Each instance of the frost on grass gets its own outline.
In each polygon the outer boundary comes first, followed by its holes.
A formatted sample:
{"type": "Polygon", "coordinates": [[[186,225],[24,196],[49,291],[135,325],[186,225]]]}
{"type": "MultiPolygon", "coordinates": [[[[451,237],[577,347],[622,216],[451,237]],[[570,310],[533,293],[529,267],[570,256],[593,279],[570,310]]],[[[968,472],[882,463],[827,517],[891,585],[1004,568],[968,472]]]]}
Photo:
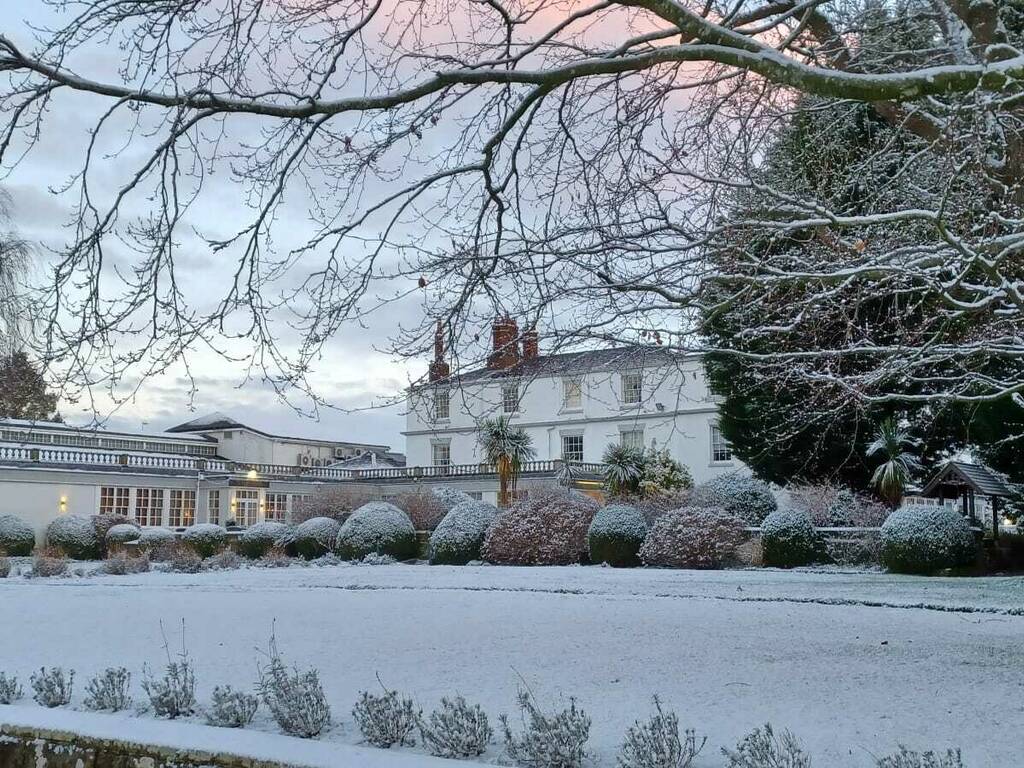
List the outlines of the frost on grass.
{"type": "Polygon", "coordinates": [[[34,692],[33,699],[42,706],[52,708],[66,705],[70,702],[73,688],[74,671],[65,672],[61,667],[48,668],[42,667],[38,674],[32,673],[30,680],[31,686],[34,692]]]}
{"type": "Polygon", "coordinates": [[[784,731],[777,737],[769,723],[762,728],[758,728],[749,734],[739,743],[734,751],[723,748],[722,752],[728,760],[727,768],[811,768],[811,757],[804,752],[798,740],[788,731],[784,731]]]}
{"type": "Polygon", "coordinates": [[[476,757],[484,753],[493,737],[493,730],[490,725],[486,714],[480,706],[468,704],[462,696],[457,696],[453,699],[442,698],[441,706],[431,713],[428,720],[420,720],[419,728],[423,743],[434,756],[453,759],[476,757]]]}
{"type": "Polygon", "coordinates": [[[570,706],[553,716],[547,716],[539,709],[530,693],[520,690],[518,697],[522,727],[521,733],[517,734],[512,730],[509,719],[505,714],[500,716],[507,755],[514,763],[525,768],[580,768],[586,755],[585,745],[589,737],[591,719],[583,710],[578,708],[574,699],[570,699],[570,706]]]}
{"type": "Polygon", "coordinates": [[[251,723],[258,708],[258,698],[250,694],[232,689],[231,686],[216,686],[213,691],[210,706],[206,714],[206,723],[218,727],[241,728],[251,723]]]}
{"type": "Polygon", "coordinates": [[[890,756],[879,759],[877,763],[877,768],[963,768],[960,750],[947,750],[944,754],[928,751],[923,754],[911,751],[901,745],[898,752],[890,756]]]}
{"type": "Polygon", "coordinates": [[[376,747],[386,749],[394,745],[403,746],[412,746],[415,742],[412,734],[420,720],[420,712],[416,710],[411,699],[400,698],[397,691],[385,689],[382,695],[376,695],[363,691],[353,710],[353,717],[359,728],[365,741],[376,747]]]}
{"type": "Polygon", "coordinates": [[[641,511],[633,506],[614,502],[604,507],[596,513],[589,527],[587,538],[590,561],[594,563],[608,563],[609,565],[630,567],[640,564],[638,553],[648,531],[647,523],[641,511]]]}
{"type": "Polygon", "coordinates": [[[429,559],[432,564],[462,565],[480,559],[481,548],[488,528],[498,514],[497,508],[487,502],[471,501],[458,504],[446,514],[431,535],[429,545],[429,559]]]}
{"type": "Polygon", "coordinates": [[[664,712],[659,699],[656,695],[654,699],[655,712],[647,723],[636,722],[627,732],[617,760],[618,768],[689,768],[706,743],[706,738],[702,739],[698,745],[695,731],[687,729],[682,738],[680,735],[677,715],[673,712],[664,712]]]}
{"type": "Polygon", "coordinates": [[[417,553],[416,532],[408,515],[393,504],[378,501],[365,504],[354,511],[341,527],[336,540],[335,549],[340,557],[347,560],[358,560],[370,554],[390,555],[399,561],[414,558],[417,553]]]}
{"type": "Polygon", "coordinates": [[[9,678],[4,672],[0,672],[0,704],[10,704],[23,697],[23,689],[18,683],[17,677],[13,675],[9,678]]]}
{"type": "Polygon", "coordinates": [[[267,665],[259,668],[259,691],[260,697],[284,732],[290,735],[306,738],[313,738],[321,734],[331,724],[331,711],[322,688],[317,670],[313,668],[301,673],[297,668],[289,669],[281,657],[276,645],[276,640],[271,637],[267,665]]]}
{"type": "Polygon", "coordinates": [[[32,527],[15,515],[0,515],[0,553],[12,556],[27,556],[31,553],[35,545],[35,534],[32,527]]]}
{"type": "Polygon", "coordinates": [[[719,507],[742,520],[749,525],[760,525],[766,516],[777,509],[777,502],[768,485],[762,481],[749,475],[738,472],[734,472],[721,475],[694,488],[688,500],[689,505],[699,507],[719,507]]]}
{"type": "Polygon", "coordinates": [[[130,686],[131,676],[127,669],[123,667],[109,668],[89,681],[86,688],[85,708],[93,710],[117,712],[127,709],[131,703],[130,686]]]}

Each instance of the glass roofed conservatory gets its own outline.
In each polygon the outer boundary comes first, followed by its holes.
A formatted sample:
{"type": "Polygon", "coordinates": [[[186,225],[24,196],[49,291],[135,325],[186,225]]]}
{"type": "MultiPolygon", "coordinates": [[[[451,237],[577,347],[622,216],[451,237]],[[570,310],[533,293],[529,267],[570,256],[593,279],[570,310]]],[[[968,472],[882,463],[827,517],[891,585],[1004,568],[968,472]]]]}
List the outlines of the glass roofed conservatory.
{"type": "Polygon", "coordinates": [[[29,446],[49,446],[106,450],[203,456],[216,456],[218,448],[216,443],[199,436],[188,435],[176,436],[165,436],[101,431],[71,427],[63,424],[48,422],[34,422],[6,419],[0,421],[0,442],[29,446]]]}

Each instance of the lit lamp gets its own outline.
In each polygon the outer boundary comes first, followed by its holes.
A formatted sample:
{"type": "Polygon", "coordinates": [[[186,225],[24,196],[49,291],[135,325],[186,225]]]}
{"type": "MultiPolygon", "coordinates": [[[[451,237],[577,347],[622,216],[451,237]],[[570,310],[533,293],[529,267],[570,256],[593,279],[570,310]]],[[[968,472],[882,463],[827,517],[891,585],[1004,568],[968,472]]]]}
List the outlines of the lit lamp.
{"type": "Polygon", "coordinates": [[[59,510],[61,514],[66,513],[67,509],[67,496],[62,495],[59,500],[59,510]]]}
{"type": "Polygon", "coordinates": [[[258,471],[254,468],[247,471],[247,480],[258,480],[258,471]]]}

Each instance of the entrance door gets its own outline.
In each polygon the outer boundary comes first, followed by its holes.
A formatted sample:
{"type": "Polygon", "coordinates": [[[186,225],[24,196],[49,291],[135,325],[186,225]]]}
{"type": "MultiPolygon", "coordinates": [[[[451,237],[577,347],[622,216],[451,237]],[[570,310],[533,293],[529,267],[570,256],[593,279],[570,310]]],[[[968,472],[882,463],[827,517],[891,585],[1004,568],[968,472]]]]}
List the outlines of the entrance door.
{"type": "Polygon", "coordinates": [[[248,527],[256,524],[258,518],[259,498],[259,491],[252,489],[237,489],[235,493],[233,507],[235,521],[239,526],[248,527]]]}

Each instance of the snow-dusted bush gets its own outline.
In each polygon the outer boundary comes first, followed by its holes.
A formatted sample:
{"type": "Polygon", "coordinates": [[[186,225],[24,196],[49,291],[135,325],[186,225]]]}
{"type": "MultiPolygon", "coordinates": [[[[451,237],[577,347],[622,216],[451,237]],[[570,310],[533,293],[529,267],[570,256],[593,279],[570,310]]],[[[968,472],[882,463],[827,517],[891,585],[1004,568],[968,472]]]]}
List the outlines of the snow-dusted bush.
{"type": "Polygon", "coordinates": [[[942,754],[930,751],[923,753],[912,752],[901,746],[898,752],[890,756],[882,758],[877,761],[877,768],[963,768],[960,749],[953,750],[951,749],[942,754]]]}
{"type": "Polygon", "coordinates": [[[199,555],[191,547],[181,544],[179,544],[170,548],[167,563],[167,567],[171,572],[192,574],[201,572],[203,569],[203,562],[199,555]]]}
{"type": "Polygon", "coordinates": [[[791,506],[806,512],[816,527],[878,527],[883,523],[890,511],[886,505],[874,499],[856,494],[851,489],[826,483],[822,484],[795,484],[787,487],[787,494],[791,506]]]}
{"type": "Polygon", "coordinates": [[[649,528],[659,516],[668,512],[686,506],[691,493],[691,489],[677,489],[645,497],[636,496],[632,497],[624,497],[621,501],[636,507],[642,513],[649,528]]]}
{"type": "Polygon", "coordinates": [[[97,514],[90,517],[99,545],[101,557],[105,557],[107,553],[107,535],[110,529],[116,526],[130,523],[129,518],[123,515],[115,514],[97,514]]]}
{"type": "Polygon", "coordinates": [[[375,553],[371,553],[356,561],[354,561],[355,565],[366,566],[391,565],[397,564],[398,561],[393,557],[389,555],[375,553]]]}
{"type": "Polygon", "coordinates": [[[446,515],[431,535],[429,545],[429,559],[432,564],[462,565],[481,558],[480,552],[487,530],[498,514],[497,508],[486,502],[472,500],[455,506],[446,515]]]}
{"type": "Polygon", "coordinates": [[[31,574],[34,577],[51,577],[63,575],[67,572],[68,564],[68,560],[61,551],[47,547],[35,554],[31,574]]]}
{"type": "Polygon", "coordinates": [[[695,732],[689,729],[680,737],[677,715],[673,712],[664,712],[659,699],[656,695],[654,699],[655,713],[646,724],[636,721],[628,730],[617,760],[619,768],[689,768],[695,758],[702,750],[706,742],[706,736],[698,745],[695,732]]]}
{"type": "Polygon", "coordinates": [[[99,559],[101,552],[100,543],[91,519],[80,515],[63,515],[54,519],[48,526],[46,530],[46,540],[47,546],[60,550],[69,558],[81,560],[99,559]]]}
{"type": "Polygon", "coordinates": [[[638,552],[647,534],[648,527],[643,515],[637,508],[624,504],[614,503],[601,508],[594,516],[588,529],[587,540],[590,561],[594,563],[607,563],[612,566],[631,567],[639,564],[638,552]]]}
{"type": "Polygon", "coordinates": [[[306,559],[311,560],[330,552],[333,548],[341,526],[335,519],[327,517],[315,517],[302,522],[290,531],[286,532],[287,546],[289,552],[306,559]]]}
{"type": "Polygon", "coordinates": [[[142,529],[137,525],[129,523],[115,525],[109,528],[106,534],[106,542],[108,546],[113,545],[120,545],[132,542],[140,541],[143,533],[142,529]]]}
{"type": "Polygon", "coordinates": [[[778,510],[768,515],[761,525],[763,560],[766,566],[787,568],[808,565],[821,557],[823,546],[809,516],[801,510],[788,508],[778,510]]]}
{"type": "Polygon", "coordinates": [[[390,500],[396,506],[407,514],[417,531],[431,531],[435,529],[450,509],[448,504],[433,493],[431,489],[420,486],[413,490],[402,493],[390,500]]]}
{"type": "Polygon", "coordinates": [[[727,768],[811,768],[811,756],[804,752],[798,740],[788,730],[777,736],[769,723],[762,728],[758,728],[743,738],[734,750],[722,749],[723,754],[729,759],[727,768]]]}
{"type": "Polygon", "coordinates": [[[944,506],[906,505],[892,513],[881,528],[882,562],[892,572],[926,574],[949,568],[968,566],[975,560],[977,543],[967,520],[955,510],[944,506]]]}
{"type": "Polygon", "coordinates": [[[512,761],[523,768],[580,768],[586,755],[585,745],[589,737],[591,719],[583,710],[577,707],[574,699],[570,699],[570,707],[549,718],[540,710],[529,693],[520,690],[518,697],[523,732],[518,735],[512,731],[508,716],[500,715],[507,754],[512,761]]]}
{"type": "Polygon", "coordinates": [[[204,560],[203,563],[203,569],[208,571],[229,570],[233,570],[242,567],[243,563],[243,558],[231,549],[226,549],[204,560]]]}
{"type": "Polygon", "coordinates": [[[254,559],[262,558],[276,543],[289,528],[286,524],[278,522],[268,521],[255,524],[244,531],[238,539],[238,550],[243,556],[254,559]]]}
{"type": "Polygon", "coordinates": [[[721,508],[705,507],[701,508],[683,507],[660,516],[651,527],[640,549],[640,558],[645,565],[661,567],[714,569],[723,567],[733,557],[736,548],[745,540],[744,521],[721,508]]]}
{"type": "Polygon", "coordinates": [[[12,566],[10,560],[5,555],[0,554],[0,578],[7,578],[11,572],[12,566]]]}
{"type": "Polygon", "coordinates": [[[479,705],[469,705],[461,695],[452,699],[442,698],[441,707],[433,711],[427,721],[420,719],[419,728],[423,742],[432,755],[452,759],[461,759],[475,757],[484,753],[493,736],[493,730],[490,725],[486,714],[479,705]]]}
{"type": "Polygon", "coordinates": [[[250,694],[232,689],[231,686],[216,686],[213,690],[210,707],[206,713],[206,722],[212,726],[232,728],[241,728],[251,723],[258,708],[258,698],[250,694]]]}
{"type": "Polygon", "coordinates": [[[289,670],[277,650],[275,642],[272,638],[270,646],[269,664],[259,669],[259,689],[260,697],[284,732],[290,735],[313,739],[331,725],[331,711],[320,682],[318,673],[314,668],[301,673],[298,669],[289,670]]]}
{"type": "Polygon", "coordinates": [[[130,686],[131,676],[127,669],[123,667],[117,668],[108,668],[102,673],[91,679],[87,685],[84,703],[85,707],[92,710],[117,712],[127,709],[131,704],[130,686]]]}
{"type": "Polygon", "coordinates": [[[469,502],[474,500],[468,494],[460,490],[446,486],[440,485],[431,488],[431,493],[438,501],[444,509],[446,513],[451,511],[455,506],[469,502]]]}
{"type": "Polygon", "coordinates": [[[330,518],[341,524],[355,509],[375,499],[375,494],[367,488],[325,484],[319,488],[310,497],[297,501],[292,511],[292,522],[298,524],[315,518],[324,517],[330,518]]]}
{"type": "Polygon", "coordinates": [[[143,681],[142,686],[156,715],[174,719],[192,714],[196,707],[194,670],[189,658],[183,653],[179,661],[168,661],[163,678],[155,678],[146,669],[146,677],[143,681]]]}
{"type": "Polygon", "coordinates": [[[152,560],[157,561],[165,561],[171,559],[177,548],[177,535],[168,528],[160,527],[147,527],[143,528],[137,543],[139,547],[149,552],[152,560]]]}
{"type": "Polygon", "coordinates": [[[498,515],[487,532],[481,552],[483,559],[496,564],[521,565],[560,565],[578,563],[588,558],[587,531],[600,506],[595,500],[581,493],[558,487],[547,487],[529,491],[529,496],[518,501],[498,515]]]}
{"type": "Polygon", "coordinates": [[[762,481],[740,472],[732,472],[717,477],[694,488],[688,502],[688,506],[705,507],[718,507],[753,526],[760,525],[766,516],[777,509],[777,502],[768,485],[762,481]]]}
{"type": "Polygon", "coordinates": [[[42,667],[38,674],[32,673],[30,680],[31,686],[34,692],[33,699],[42,706],[50,708],[67,705],[71,699],[75,672],[72,670],[67,673],[60,667],[48,668],[42,667]]]}
{"type": "Polygon", "coordinates": [[[10,704],[17,700],[21,699],[24,693],[22,688],[19,684],[16,676],[7,677],[5,673],[0,670],[0,703],[5,705],[10,704]]]}
{"type": "Polygon", "coordinates": [[[289,556],[282,548],[276,546],[271,549],[258,560],[256,565],[261,567],[276,568],[290,567],[292,565],[303,561],[299,561],[289,556]]]}
{"type": "Polygon", "coordinates": [[[365,741],[376,747],[386,749],[394,745],[403,746],[413,746],[415,741],[411,734],[416,727],[421,713],[415,708],[411,699],[400,698],[397,691],[385,689],[381,696],[362,691],[352,713],[365,741]]]}
{"type": "Polygon", "coordinates": [[[128,575],[149,572],[151,565],[149,556],[146,552],[136,555],[132,555],[122,552],[106,559],[97,572],[107,575],[128,575]]]}
{"type": "Polygon", "coordinates": [[[372,553],[389,555],[398,560],[414,558],[417,552],[416,533],[411,521],[405,513],[390,503],[377,501],[366,504],[354,511],[341,527],[336,540],[335,549],[339,557],[349,560],[358,560],[372,553]]]}
{"type": "Polygon", "coordinates": [[[10,556],[27,556],[31,553],[35,545],[35,534],[33,529],[30,525],[14,515],[1,515],[0,520],[0,554],[6,554],[10,556]]]}
{"type": "Polygon", "coordinates": [[[219,553],[227,544],[227,530],[220,525],[209,523],[200,523],[187,527],[181,538],[182,542],[193,549],[201,558],[207,558],[219,553]]]}

